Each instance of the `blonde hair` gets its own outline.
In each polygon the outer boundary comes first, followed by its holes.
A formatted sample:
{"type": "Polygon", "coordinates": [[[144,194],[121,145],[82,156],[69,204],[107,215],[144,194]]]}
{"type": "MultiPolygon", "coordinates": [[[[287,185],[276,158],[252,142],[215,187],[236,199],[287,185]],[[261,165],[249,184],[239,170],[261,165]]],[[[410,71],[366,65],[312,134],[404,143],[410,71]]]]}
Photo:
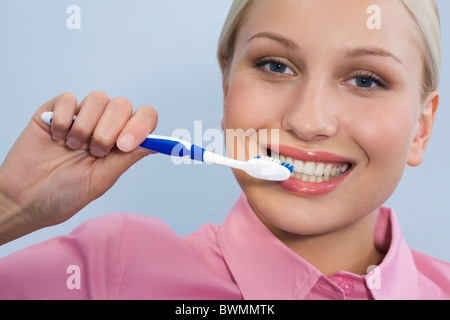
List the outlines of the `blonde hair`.
{"type": "MultiPolygon", "coordinates": [[[[424,62],[423,85],[423,95],[425,96],[430,92],[437,89],[439,85],[441,69],[441,35],[439,11],[435,0],[401,0],[413,19],[417,32],[414,32],[415,39],[422,53],[424,62]]],[[[227,78],[231,64],[235,48],[235,43],[237,35],[243,23],[250,12],[257,2],[257,0],[235,0],[232,5],[222,30],[219,40],[218,57],[224,78],[227,78]]]]}
{"type": "Polygon", "coordinates": [[[237,35],[245,19],[249,14],[256,2],[255,0],[234,0],[230,9],[229,13],[225,22],[219,39],[218,56],[220,66],[225,79],[228,75],[234,53],[235,49],[235,43],[237,35]]]}
{"type": "Polygon", "coordinates": [[[402,0],[403,3],[412,17],[418,31],[413,34],[417,37],[416,42],[418,44],[423,56],[424,62],[424,67],[422,85],[424,98],[430,92],[438,88],[440,80],[442,55],[441,54],[441,39],[440,16],[438,8],[435,0],[402,0]]]}

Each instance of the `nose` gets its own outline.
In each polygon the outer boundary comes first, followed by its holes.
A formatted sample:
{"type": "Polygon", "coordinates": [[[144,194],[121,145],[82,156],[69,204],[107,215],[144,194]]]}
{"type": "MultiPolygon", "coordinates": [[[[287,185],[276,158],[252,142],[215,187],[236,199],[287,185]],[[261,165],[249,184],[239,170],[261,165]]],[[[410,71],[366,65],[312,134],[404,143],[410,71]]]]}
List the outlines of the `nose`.
{"type": "Polygon", "coordinates": [[[287,110],[282,122],[283,128],[297,136],[301,140],[309,142],[314,141],[319,141],[333,137],[338,132],[338,110],[335,97],[333,97],[332,88],[328,87],[319,80],[302,83],[301,88],[296,88],[295,97],[293,102],[287,110]]]}

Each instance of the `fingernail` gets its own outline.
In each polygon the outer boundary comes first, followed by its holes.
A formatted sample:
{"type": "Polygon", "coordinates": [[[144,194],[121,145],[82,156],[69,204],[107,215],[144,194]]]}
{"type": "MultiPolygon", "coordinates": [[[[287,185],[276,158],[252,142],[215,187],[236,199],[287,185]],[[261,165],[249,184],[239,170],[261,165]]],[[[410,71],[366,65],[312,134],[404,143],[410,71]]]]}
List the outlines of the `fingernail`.
{"type": "Polygon", "coordinates": [[[118,140],[117,145],[119,149],[125,152],[128,152],[132,150],[135,144],[135,138],[131,135],[127,134],[123,136],[118,140]]]}
{"type": "Polygon", "coordinates": [[[79,149],[81,147],[81,143],[79,139],[73,137],[69,137],[71,138],[68,138],[67,143],[68,146],[73,149],[79,149]]]}
{"type": "Polygon", "coordinates": [[[97,157],[101,158],[105,156],[106,155],[105,151],[98,147],[93,146],[93,147],[90,148],[90,150],[91,154],[97,157]]]}
{"type": "Polygon", "coordinates": [[[58,131],[54,131],[53,134],[53,139],[58,141],[62,139],[63,137],[63,132],[58,131]]]}

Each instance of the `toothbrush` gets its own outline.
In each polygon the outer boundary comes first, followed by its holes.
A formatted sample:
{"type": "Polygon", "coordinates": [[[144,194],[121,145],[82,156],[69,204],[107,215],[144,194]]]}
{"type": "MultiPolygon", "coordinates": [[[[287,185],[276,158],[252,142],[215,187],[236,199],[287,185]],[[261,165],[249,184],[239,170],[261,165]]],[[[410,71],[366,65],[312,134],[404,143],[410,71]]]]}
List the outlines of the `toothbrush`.
{"type": "MultiPolygon", "coordinates": [[[[259,156],[246,161],[240,161],[216,154],[206,150],[196,145],[183,140],[171,137],[158,135],[150,134],[139,147],[149,150],[167,155],[178,157],[184,157],[210,164],[216,164],[245,171],[246,173],[255,178],[271,181],[284,181],[289,179],[294,169],[293,165],[270,157],[263,157],[259,156]]],[[[47,124],[51,125],[53,114],[52,112],[43,112],[40,119],[47,124]]]]}
{"type": "Polygon", "coordinates": [[[244,171],[251,176],[259,179],[273,181],[283,181],[289,179],[293,170],[292,165],[270,157],[263,157],[259,156],[246,161],[240,161],[219,155],[206,150],[198,146],[176,138],[151,134],[146,139],[139,147],[176,157],[186,157],[209,164],[216,164],[244,171]]]}

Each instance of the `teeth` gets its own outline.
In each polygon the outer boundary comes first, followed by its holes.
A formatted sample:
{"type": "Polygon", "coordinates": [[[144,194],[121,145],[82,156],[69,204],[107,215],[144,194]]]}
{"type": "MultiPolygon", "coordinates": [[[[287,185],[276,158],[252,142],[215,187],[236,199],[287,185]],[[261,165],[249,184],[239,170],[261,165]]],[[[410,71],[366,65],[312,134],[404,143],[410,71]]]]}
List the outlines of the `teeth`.
{"type": "Polygon", "coordinates": [[[344,173],[350,169],[350,164],[346,164],[345,166],[341,168],[341,173],[344,173]]]}
{"type": "Polygon", "coordinates": [[[311,162],[306,162],[304,166],[302,174],[303,173],[309,175],[313,175],[315,170],[315,163],[311,162]]]}
{"type": "Polygon", "coordinates": [[[336,174],[336,168],[332,168],[330,175],[333,176],[337,175],[336,174]]]}
{"type": "Polygon", "coordinates": [[[304,163],[302,161],[296,160],[295,160],[293,164],[294,166],[294,171],[299,172],[303,172],[304,163]]]}
{"type": "Polygon", "coordinates": [[[328,165],[327,165],[324,171],[324,175],[325,177],[329,177],[331,175],[332,165],[330,164],[328,165]]]}
{"type": "Polygon", "coordinates": [[[323,163],[319,163],[316,167],[315,172],[314,170],[314,175],[319,176],[323,176],[324,170],[324,165],[323,163]]]}
{"type": "Polygon", "coordinates": [[[346,164],[342,166],[338,166],[328,163],[305,162],[281,155],[275,154],[271,156],[283,162],[291,163],[294,167],[294,171],[291,176],[299,180],[312,182],[319,183],[333,179],[339,176],[349,170],[351,166],[350,164],[346,164]]]}

